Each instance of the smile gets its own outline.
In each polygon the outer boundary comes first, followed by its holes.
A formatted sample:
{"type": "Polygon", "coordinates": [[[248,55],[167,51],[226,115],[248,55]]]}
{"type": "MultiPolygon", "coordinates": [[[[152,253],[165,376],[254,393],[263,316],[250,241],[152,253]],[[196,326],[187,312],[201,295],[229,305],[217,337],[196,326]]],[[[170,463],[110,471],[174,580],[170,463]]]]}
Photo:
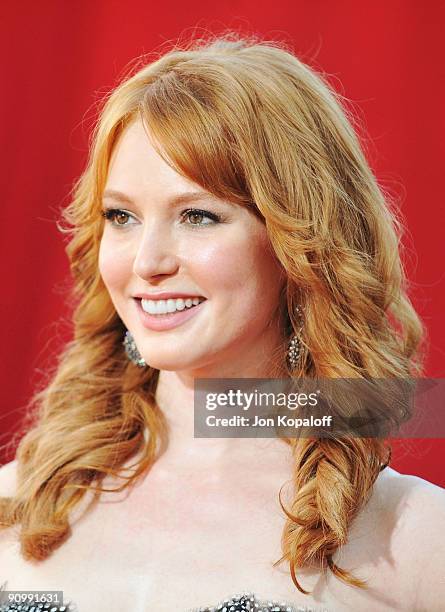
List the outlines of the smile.
{"type": "Polygon", "coordinates": [[[205,304],[207,298],[196,297],[195,298],[159,300],[148,300],[135,298],[135,302],[142,325],[148,329],[156,331],[165,331],[179,326],[200,313],[205,304]],[[154,314],[149,310],[155,310],[154,314]]]}
{"type": "Polygon", "coordinates": [[[144,312],[154,315],[164,315],[168,313],[172,313],[195,307],[206,298],[194,297],[192,298],[182,298],[162,300],[155,300],[141,299],[141,306],[144,312]]]}

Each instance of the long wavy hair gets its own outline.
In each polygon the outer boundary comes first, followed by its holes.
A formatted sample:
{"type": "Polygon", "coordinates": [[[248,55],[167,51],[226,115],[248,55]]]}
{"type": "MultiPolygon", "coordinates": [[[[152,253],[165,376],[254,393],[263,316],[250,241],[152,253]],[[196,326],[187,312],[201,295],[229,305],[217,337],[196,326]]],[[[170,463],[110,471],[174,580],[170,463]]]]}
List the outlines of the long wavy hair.
{"type": "MultiPolygon", "coordinates": [[[[0,499],[0,526],[20,525],[21,552],[26,560],[44,560],[71,535],[70,513],[89,490],[100,496],[105,475],[123,479],[116,492],[133,484],[156,461],[168,438],[165,420],[155,400],[158,371],[150,367],[140,370],[127,360],[122,344],[124,329],[98,271],[98,252],[102,234],[101,197],[113,148],[124,128],[141,117],[163,149],[159,151],[176,170],[216,196],[251,208],[264,222],[275,253],[288,277],[282,296],[284,342],[279,352],[271,356],[271,370],[282,375],[289,337],[299,332],[302,350],[297,368],[284,374],[290,377],[329,378],[408,377],[421,371],[420,344],[424,329],[408,298],[399,249],[401,224],[369,167],[346,107],[325,78],[302,62],[284,45],[228,35],[175,47],[126,78],[104,102],[94,133],[88,165],[76,184],[71,203],[64,212],[63,230],[69,234],[68,254],[74,279],[74,337],[65,347],[49,384],[35,395],[33,405],[36,421],[17,447],[18,483],[14,497],[0,499]],[[138,458],[127,474],[122,466],[137,454],[138,458]],[[305,312],[302,332],[296,306],[305,312]]],[[[347,583],[362,587],[367,585],[332,561],[335,551],[346,542],[351,522],[367,501],[380,470],[389,463],[387,442],[378,438],[306,439],[287,440],[294,458],[294,496],[287,509],[282,541],[282,557],[276,563],[287,561],[295,587],[307,594],[296,578],[299,569],[315,564],[347,583]]]]}

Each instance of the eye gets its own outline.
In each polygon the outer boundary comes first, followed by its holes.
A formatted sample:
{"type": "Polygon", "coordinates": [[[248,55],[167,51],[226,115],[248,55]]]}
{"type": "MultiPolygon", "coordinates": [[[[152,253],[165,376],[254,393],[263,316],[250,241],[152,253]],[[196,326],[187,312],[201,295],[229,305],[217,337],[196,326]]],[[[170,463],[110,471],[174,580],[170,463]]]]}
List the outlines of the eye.
{"type": "Polygon", "coordinates": [[[188,223],[189,225],[198,226],[212,225],[212,224],[221,222],[221,217],[214,213],[200,209],[187,209],[181,213],[181,217],[183,218],[189,219],[190,223],[188,223]],[[202,220],[204,218],[210,219],[211,223],[203,223],[199,221],[200,219],[202,220]],[[197,218],[198,222],[195,222],[197,218]]]}
{"type": "Polygon", "coordinates": [[[135,218],[131,214],[123,210],[119,209],[108,209],[101,212],[102,216],[114,226],[123,227],[133,224],[128,222],[128,221],[135,218]]]}
{"type": "MultiPolygon", "coordinates": [[[[181,219],[187,219],[191,222],[185,224],[199,227],[221,222],[222,218],[217,214],[200,209],[186,209],[181,214],[181,219]],[[209,220],[209,222],[203,223],[202,221],[204,218],[209,220]]],[[[106,209],[101,212],[102,216],[113,225],[112,226],[121,228],[136,223],[134,216],[130,213],[121,209],[106,209]],[[132,218],[134,222],[130,222],[132,218]]]]}

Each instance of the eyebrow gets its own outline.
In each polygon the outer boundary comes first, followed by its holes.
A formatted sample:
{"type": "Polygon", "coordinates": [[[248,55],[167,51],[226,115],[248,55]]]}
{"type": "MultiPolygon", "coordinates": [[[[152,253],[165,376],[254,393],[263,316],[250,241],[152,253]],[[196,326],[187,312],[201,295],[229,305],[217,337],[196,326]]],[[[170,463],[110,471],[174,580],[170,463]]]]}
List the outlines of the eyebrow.
{"type": "MultiPolygon", "coordinates": [[[[214,195],[208,192],[196,191],[192,191],[190,192],[186,192],[176,195],[169,199],[168,204],[172,206],[187,203],[192,201],[213,200],[218,199],[214,195]]],[[[135,204],[134,200],[124,193],[117,190],[110,189],[106,189],[103,194],[103,199],[108,198],[124,204],[135,204]]]]}

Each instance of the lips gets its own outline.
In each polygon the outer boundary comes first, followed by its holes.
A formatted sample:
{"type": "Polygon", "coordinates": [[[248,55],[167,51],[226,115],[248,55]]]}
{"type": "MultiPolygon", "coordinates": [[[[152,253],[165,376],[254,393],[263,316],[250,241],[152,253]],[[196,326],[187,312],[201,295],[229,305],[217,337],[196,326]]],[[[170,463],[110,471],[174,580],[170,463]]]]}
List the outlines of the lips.
{"type": "Polygon", "coordinates": [[[195,298],[179,298],[175,299],[171,298],[166,300],[148,300],[142,299],[141,302],[142,309],[149,314],[154,315],[162,316],[166,314],[191,308],[196,306],[206,298],[193,297],[195,298]]]}
{"type": "Polygon", "coordinates": [[[205,298],[198,305],[171,313],[161,314],[150,314],[144,311],[141,304],[141,299],[136,299],[134,300],[138,313],[138,315],[143,326],[154,331],[164,331],[178,327],[199,314],[203,309],[207,301],[205,298]]]}
{"type": "Polygon", "coordinates": [[[198,293],[200,292],[192,293],[170,292],[161,292],[157,293],[139,293],[132,296],[137,299],[152,300],[161,300],[183,298],[195,298],[193,297],[205,298],[198,293]]]}

